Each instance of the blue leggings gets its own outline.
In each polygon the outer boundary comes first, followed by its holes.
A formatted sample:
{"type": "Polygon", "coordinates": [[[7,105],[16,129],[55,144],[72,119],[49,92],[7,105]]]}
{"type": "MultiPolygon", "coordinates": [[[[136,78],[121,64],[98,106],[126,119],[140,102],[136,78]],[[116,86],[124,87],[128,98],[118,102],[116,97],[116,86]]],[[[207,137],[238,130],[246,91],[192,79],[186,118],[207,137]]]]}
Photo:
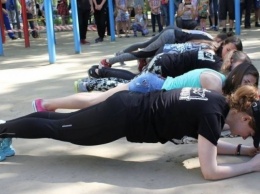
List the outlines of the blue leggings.
{"type": "Polygon", "coordinates": [[[10,22],[10,21],[7,14],[3,13],[3,18],[5,27],[8,32],[8,36],[11,38],[15,37],[14,36],[14,34],[11,27],[10,22]]]}

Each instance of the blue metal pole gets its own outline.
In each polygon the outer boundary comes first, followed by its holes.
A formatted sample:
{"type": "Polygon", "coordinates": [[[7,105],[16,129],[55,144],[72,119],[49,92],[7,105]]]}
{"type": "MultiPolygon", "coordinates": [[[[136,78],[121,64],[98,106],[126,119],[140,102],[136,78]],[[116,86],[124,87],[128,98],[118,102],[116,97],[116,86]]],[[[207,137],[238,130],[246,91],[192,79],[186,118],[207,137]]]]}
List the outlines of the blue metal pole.
{"type": "Polygon", "coordinates": [[[110,29],[111,41],[115,41],[115,32],[114,25],[115,27],[114,22],[114,13],[112,0],[108,0],[109,17],[110,29]]]}
{"type": "Polygon", "coordinates": [[[78,13],[76,0],[71,0],[71,5],[72,15],[73,27],[74,39],[75,53],[77,54],[81,53],[80,39],[79,34],[79,30],[78,17],[78,13]]]}
{"type": "Polygon", "coordinates": [[[44,3],[45,12],[46,22],[47,41],[48,45],[49,59],[50,64],[52,64],[56,62],[56,52],[55,47],[54,32],[53,21],[52,8],[52,4],[49,0],[45,0],[44,3]]]}
{"type": "Polygon", "coordinates": [[[240,7],[240,0],[235,0],[235,22],[236,20],[235,25],[235,27],[236,35],[240,35],[241,32],[239,31],[241,30],[240,23],[240,10],[241,12],[240,7]]]}
{"type": "Polygon", "coordinates": [[[0,56],[4,56],[3,44],[2,39],[2,33],[1,24],[0,27],[0,56]]]}
{"type": "Polygon", "coordinates": [[[174,5],[174,0],[169,0],[169,8],[170,22],[169,23],[172,27],[174,24],[174,19],[175,12],[174,8],[175,10],[174,5]]]}

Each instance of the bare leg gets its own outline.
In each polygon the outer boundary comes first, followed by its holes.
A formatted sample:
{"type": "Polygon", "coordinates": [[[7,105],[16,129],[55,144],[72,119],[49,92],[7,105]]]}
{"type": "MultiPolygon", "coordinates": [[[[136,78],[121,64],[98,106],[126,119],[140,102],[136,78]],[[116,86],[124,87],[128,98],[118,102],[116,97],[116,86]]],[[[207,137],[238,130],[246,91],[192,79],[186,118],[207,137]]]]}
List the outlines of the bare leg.
{"type": "Polygon", "coordinates": [[[229,28],[232,28],[233,30],[234,24],[234,20],[231,20],[230,18],[229,23],[229,28]]]}
{"type": "Polygon", "coordinates": [[[222,28],[226,30],[226,20],[222,20],[221,23],[222,28]]]}
{"type": "Polygon", "coordinates": [[[120,84],[120,85],[105,92],[99,93],[79,93],[72,95],[64,97],[51,99],[44,99],[42,102],[42,107],[49,111],[54,111],[57,109],[80,109],[92,106],[101,102],[102,102],[117,92],[125,90],[128,90],[128,84],[120,84]]]}

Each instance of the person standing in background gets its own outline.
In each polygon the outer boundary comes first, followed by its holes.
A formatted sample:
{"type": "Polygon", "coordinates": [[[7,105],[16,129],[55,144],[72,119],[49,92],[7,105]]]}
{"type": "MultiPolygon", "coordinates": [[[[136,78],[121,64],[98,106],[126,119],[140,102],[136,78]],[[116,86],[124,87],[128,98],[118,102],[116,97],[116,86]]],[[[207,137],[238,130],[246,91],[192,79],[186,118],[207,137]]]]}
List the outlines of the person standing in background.
{"type": "Polygon", "coordinates": [[[15,25],[17,25],[16,15],[15,4],[16,3],[17,14],[20,15],[21,13],[21,6],[19,0],[7,0],[6,3],[6,9],[8,12],[9,19],[11,23],[13,28],[14,28],[15,25]]]}
{"type": "Polygon", "coordinates": [[[134,17],[135,17],[135,13],[134,9],[135,5],[134,4],[134,0],[127,0],[127,6],[129,17],[129,19],[127,25],[127,29],[130,34],[131,24],[131,18],[134,17]]]}
{"type": "Polygon", "coordinates": [[[122,37],[120,34],[121,27],[125,34],[126,39],[127,38],[129,37],[127,29],[127,26],[129,22],[129,15],[127,7],[127,0],[117,0],[115,1],[116,3],[117,15],[115,19],[116,23],[117,34],[120,39],[122,37]]]}
{"type": "Polygon", "coordinates": [[[234,34],[233,29],[234,25],[235,13],[234,6],[235,8],[234,1],[232,0],[219,0],[219,19],[222,27],[223,27],[222,31],[223,33],[227,33],[226,23],[227,19],[227,14],[228,12],[229,24],[229,32],[227,32],[231,35],[234,34]]]}
{"type": "Polygon", "coordinates": [[[169,4],[168,2],[170,1],[166,0],[161,0],[161,13],[162,23],[161,21],[162,25],[166,24],[164,25],[167,26],[169,25],[169,4]]]}
{"type": "Polygon", "coordinates": [[[209,17],[210,23],[211,27],[210,25],[210,30],[218,31],[218,0],[209,0],[209,15],[210,13],[209,17]]]}
{"type": "Polygon", "coordinates": [[[151,13],[152,29],[153,33],[152,36],[155,36],[156,31],[155,26],[156,20],[158,25],[159,31],[160,33],[163,29],[161,22],[161,14],[160,10],[161,4],[161,0],[147,0],[149,1],[149,5],[151,9],[151,13]]]}
{"type": "Polygon", "coordinates": [[[98,35],[99,37],[95,39],[95,43],[102,42],[103,42],[103,40],[105,35],[107,19],[108,9],[107,4],[107,0],[93,0],[94,10],[94,15],[95,21],[97,28],[98,35]]]}
{"type": "Polygon", "coordinates": [[[206,19],[208,18],[208,14],[209,2],[208,0],[199,0],[198,3],[197,10],[198,8],[198,14],[200,22],[200,27],[202,31],[206,31],[206,19]]]}
{"type": "Polygon", "coordinates": [[[61,16],[62,22],[62,26],[67,25],[68,25],[69,21],[68,23],[69,19],[69,8],[67,0],[59,0],[57,6],[57,11],[60,16],[61,16]]]}
{"type": "Polygon", "coordinates": [[[85,44],[90,44],[90,42],[86,41],[87,30],[89,17],[90,17],[90,13],[93,13],[93,4],[92,0],[77,0],[78,18],[79,25],[80,37],[80,43],[84,45],[85,44]]]}
{"type": "Polygon", "coordinates": [[[260,27],[259,21],[260,17],[260,0],[254,0],[255,15],[255,27],[260,27]]]}
{"type": "Polygon", "coordinates": [[[241,13],[243,13],[243,9],[245,10],[245,14],[244,27],[246,29],[250,29],[251,27],[251,20],[250,16],[251,18],[252,7],[254,0],[243,0],[242,2],[242,6],[241,13]]]}
{"type": "Polygon", "coordinates": [[[1,0],[2,6],[3,10],[2,8],[3,14],[3,18],[5,27],[8,32],[8,36],[13,40],[16,40],[17,38],[14,34],[13,30],[12,30],[8,16],[8,13],[6,9],[6,0],[1,0]]]}
{"type": "Polygon", "coordinates": [[[34,38],[38,38],[39,36],[39,35],[35,27],[34,19],[33,21],[35,14],[36,16],[36,11],[35,2],[32,0],[25,0],[26,6],[26,13],[28,22],[30,27],[32,31],[31,32],[32,37],[34,38]]]}

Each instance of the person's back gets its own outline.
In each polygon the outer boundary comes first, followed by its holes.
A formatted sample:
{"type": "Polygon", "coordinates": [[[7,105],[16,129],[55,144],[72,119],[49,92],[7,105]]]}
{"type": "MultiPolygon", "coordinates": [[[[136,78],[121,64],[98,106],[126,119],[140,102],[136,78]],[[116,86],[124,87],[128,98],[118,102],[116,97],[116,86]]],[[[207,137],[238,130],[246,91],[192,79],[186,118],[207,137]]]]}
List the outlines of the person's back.
{"type": "Polygon", "coordinates": [[[164,143],[175,138],[181,140],[186,136],[194,138],[192,139],[197,139],[199,133],[205,137],[215,145],[224,124],[224,119],[229,110],[224,97],[222,95],[215,92],[200,88],[184,88],[169,91],[157,91],[141,95],[140,93],[135,93],[131,92],[127,93],[125,101],[129,110],[128,113],[129,119],[127,125],[126,138],[132,142],[159,142],[164,143]],[[212,126],[207,124],[213,122],[212,126]],[[139,96],[137,101],[136,95],[139,96]]]}
{"type": "Polygon", "coordinates": [[[208,74],[210,74],[210,76],[212,79],[216,76],[219,81],[220,87],[221,89],[226,77],[222,74],[218,72],[211,69],[205,68],[201,68],[203,69],[196,69],[188,72],[182,75],[178,76],[174,78],[168,76],[165,81],[162,87],[162,89],[169,90],[178,88],[189,87],[197,87],[202,88],[201,77],[203,73],[208,74]]]}
{"type": "MultiPolygon", "coordinates": [[[[162,54],[159,58],[158,64],[161,66],[161,73],[155,72],[154,73],[160,74],[164,77],[171,76],[171,77],[175,77],[180,75],[191,70],[202,68],[209,68],[214,70],[219,71],[223,62],[221,58],[215,54],[214,53],[214,52],[202,50],[195,50],[191,51],[187,51],[183,53],[177,54],[162,54]]],[[[155,68],[157,67],[148,67],[148,70],[152,72],[157,69],[155,68]]]]}

